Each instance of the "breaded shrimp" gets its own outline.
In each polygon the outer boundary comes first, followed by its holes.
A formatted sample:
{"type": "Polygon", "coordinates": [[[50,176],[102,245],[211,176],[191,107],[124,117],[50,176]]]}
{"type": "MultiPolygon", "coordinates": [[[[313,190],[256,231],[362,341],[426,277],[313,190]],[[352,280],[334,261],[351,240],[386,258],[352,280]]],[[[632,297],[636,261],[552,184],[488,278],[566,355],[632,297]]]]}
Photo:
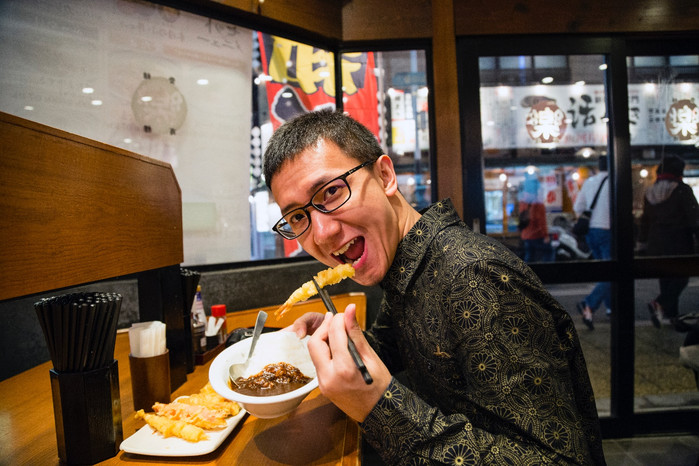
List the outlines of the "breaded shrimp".
{"type": "MultiPolygon", "coordinates": [[[[320,272],[314,277],[316,281],[321,288],[338,283],[345,278],[350,278],[354,276],[355,271],[351,264],[342,264],[333,268],[327,269],[320,272]]],[[[275,316],[278,318],[284,315],[295,303],[304,301],[318,293],[312,281],[308,281],[292,293],[283,305],[275,312],[275,316]]]]}

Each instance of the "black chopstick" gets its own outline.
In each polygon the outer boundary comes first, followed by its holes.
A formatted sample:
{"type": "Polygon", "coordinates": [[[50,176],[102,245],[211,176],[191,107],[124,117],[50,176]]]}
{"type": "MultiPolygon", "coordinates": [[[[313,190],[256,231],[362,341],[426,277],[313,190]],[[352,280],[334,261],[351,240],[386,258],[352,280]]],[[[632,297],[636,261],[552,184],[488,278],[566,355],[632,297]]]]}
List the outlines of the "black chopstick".
{"type": "MultiPolygon", "coordinates": [[[[355,363],[362,374],[364,380],[367,385],[373,383],[373,379],[368,371],[355,346],[348,334],[348,349],[355,363]]],[[[335,315],[337,311],[326,290],[322,289],[318,284],[314,277],[312,280],[317,290],[320,297],[328,311],[335,315]]]]}

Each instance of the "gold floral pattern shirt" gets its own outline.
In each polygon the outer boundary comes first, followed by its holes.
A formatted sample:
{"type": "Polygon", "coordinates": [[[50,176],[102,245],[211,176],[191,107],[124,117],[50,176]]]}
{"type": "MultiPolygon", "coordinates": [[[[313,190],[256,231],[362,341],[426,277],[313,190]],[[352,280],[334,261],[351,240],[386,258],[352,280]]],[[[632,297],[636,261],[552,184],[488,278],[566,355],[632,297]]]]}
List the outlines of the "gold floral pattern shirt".
{"type": "Polygon", "coordinates": [[[574,324],[564,309],[552,298],[528,266],[498,242],[470,230],[459,218],[449,199],[430,206],[399,245],[395,259],[381,285],[385,289],[378,318],[365,335],[392,373],[404,371],[409,388],[394,377],[381,399],[361,425],[365,437],[388,464],[446,464],[457,465],[484,464],[605,464],[594,397],[574,324]]]}

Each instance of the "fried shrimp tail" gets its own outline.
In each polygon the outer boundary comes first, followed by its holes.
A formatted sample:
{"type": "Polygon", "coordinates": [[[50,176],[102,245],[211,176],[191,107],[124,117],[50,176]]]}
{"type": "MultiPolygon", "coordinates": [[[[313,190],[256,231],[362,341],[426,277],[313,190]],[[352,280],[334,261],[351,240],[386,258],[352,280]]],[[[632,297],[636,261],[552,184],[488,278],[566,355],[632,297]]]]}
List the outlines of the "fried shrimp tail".
{"type": "MultiPolygon", "coordinates": [[[[351,264],[341,264],[341,265],[321,271],[314,278],[321,288],[338,283],[345,278],[350,278],[354,276],[355,271],[351,264]]],[[[317,291],[312,281],[308,281],[292,293],[282,306],[275,312],[275,316],[279,318],[289,311],[294,304],[299,302],[304,301],[317,294],[317,291]]]]}

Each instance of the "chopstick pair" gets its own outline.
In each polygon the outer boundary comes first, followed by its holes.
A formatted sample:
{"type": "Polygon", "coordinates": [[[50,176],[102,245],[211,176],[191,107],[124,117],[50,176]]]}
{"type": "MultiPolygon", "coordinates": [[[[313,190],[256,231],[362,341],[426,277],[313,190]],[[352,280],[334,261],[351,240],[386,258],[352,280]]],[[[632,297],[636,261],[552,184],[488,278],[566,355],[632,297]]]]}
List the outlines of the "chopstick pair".
{"type": "MultiPolygon", "coordinates": [[[[348,349],[355,363],[362,374],[364,380],[367,385],[373,383],[373,379],[367,369],[353,342],[348,335],[348,349]]],[[[327,291],[319,286],[314,277],[312,280],[317,290],[320,297],[328,311],[335,315],[337,311],[327,291]]]]}

